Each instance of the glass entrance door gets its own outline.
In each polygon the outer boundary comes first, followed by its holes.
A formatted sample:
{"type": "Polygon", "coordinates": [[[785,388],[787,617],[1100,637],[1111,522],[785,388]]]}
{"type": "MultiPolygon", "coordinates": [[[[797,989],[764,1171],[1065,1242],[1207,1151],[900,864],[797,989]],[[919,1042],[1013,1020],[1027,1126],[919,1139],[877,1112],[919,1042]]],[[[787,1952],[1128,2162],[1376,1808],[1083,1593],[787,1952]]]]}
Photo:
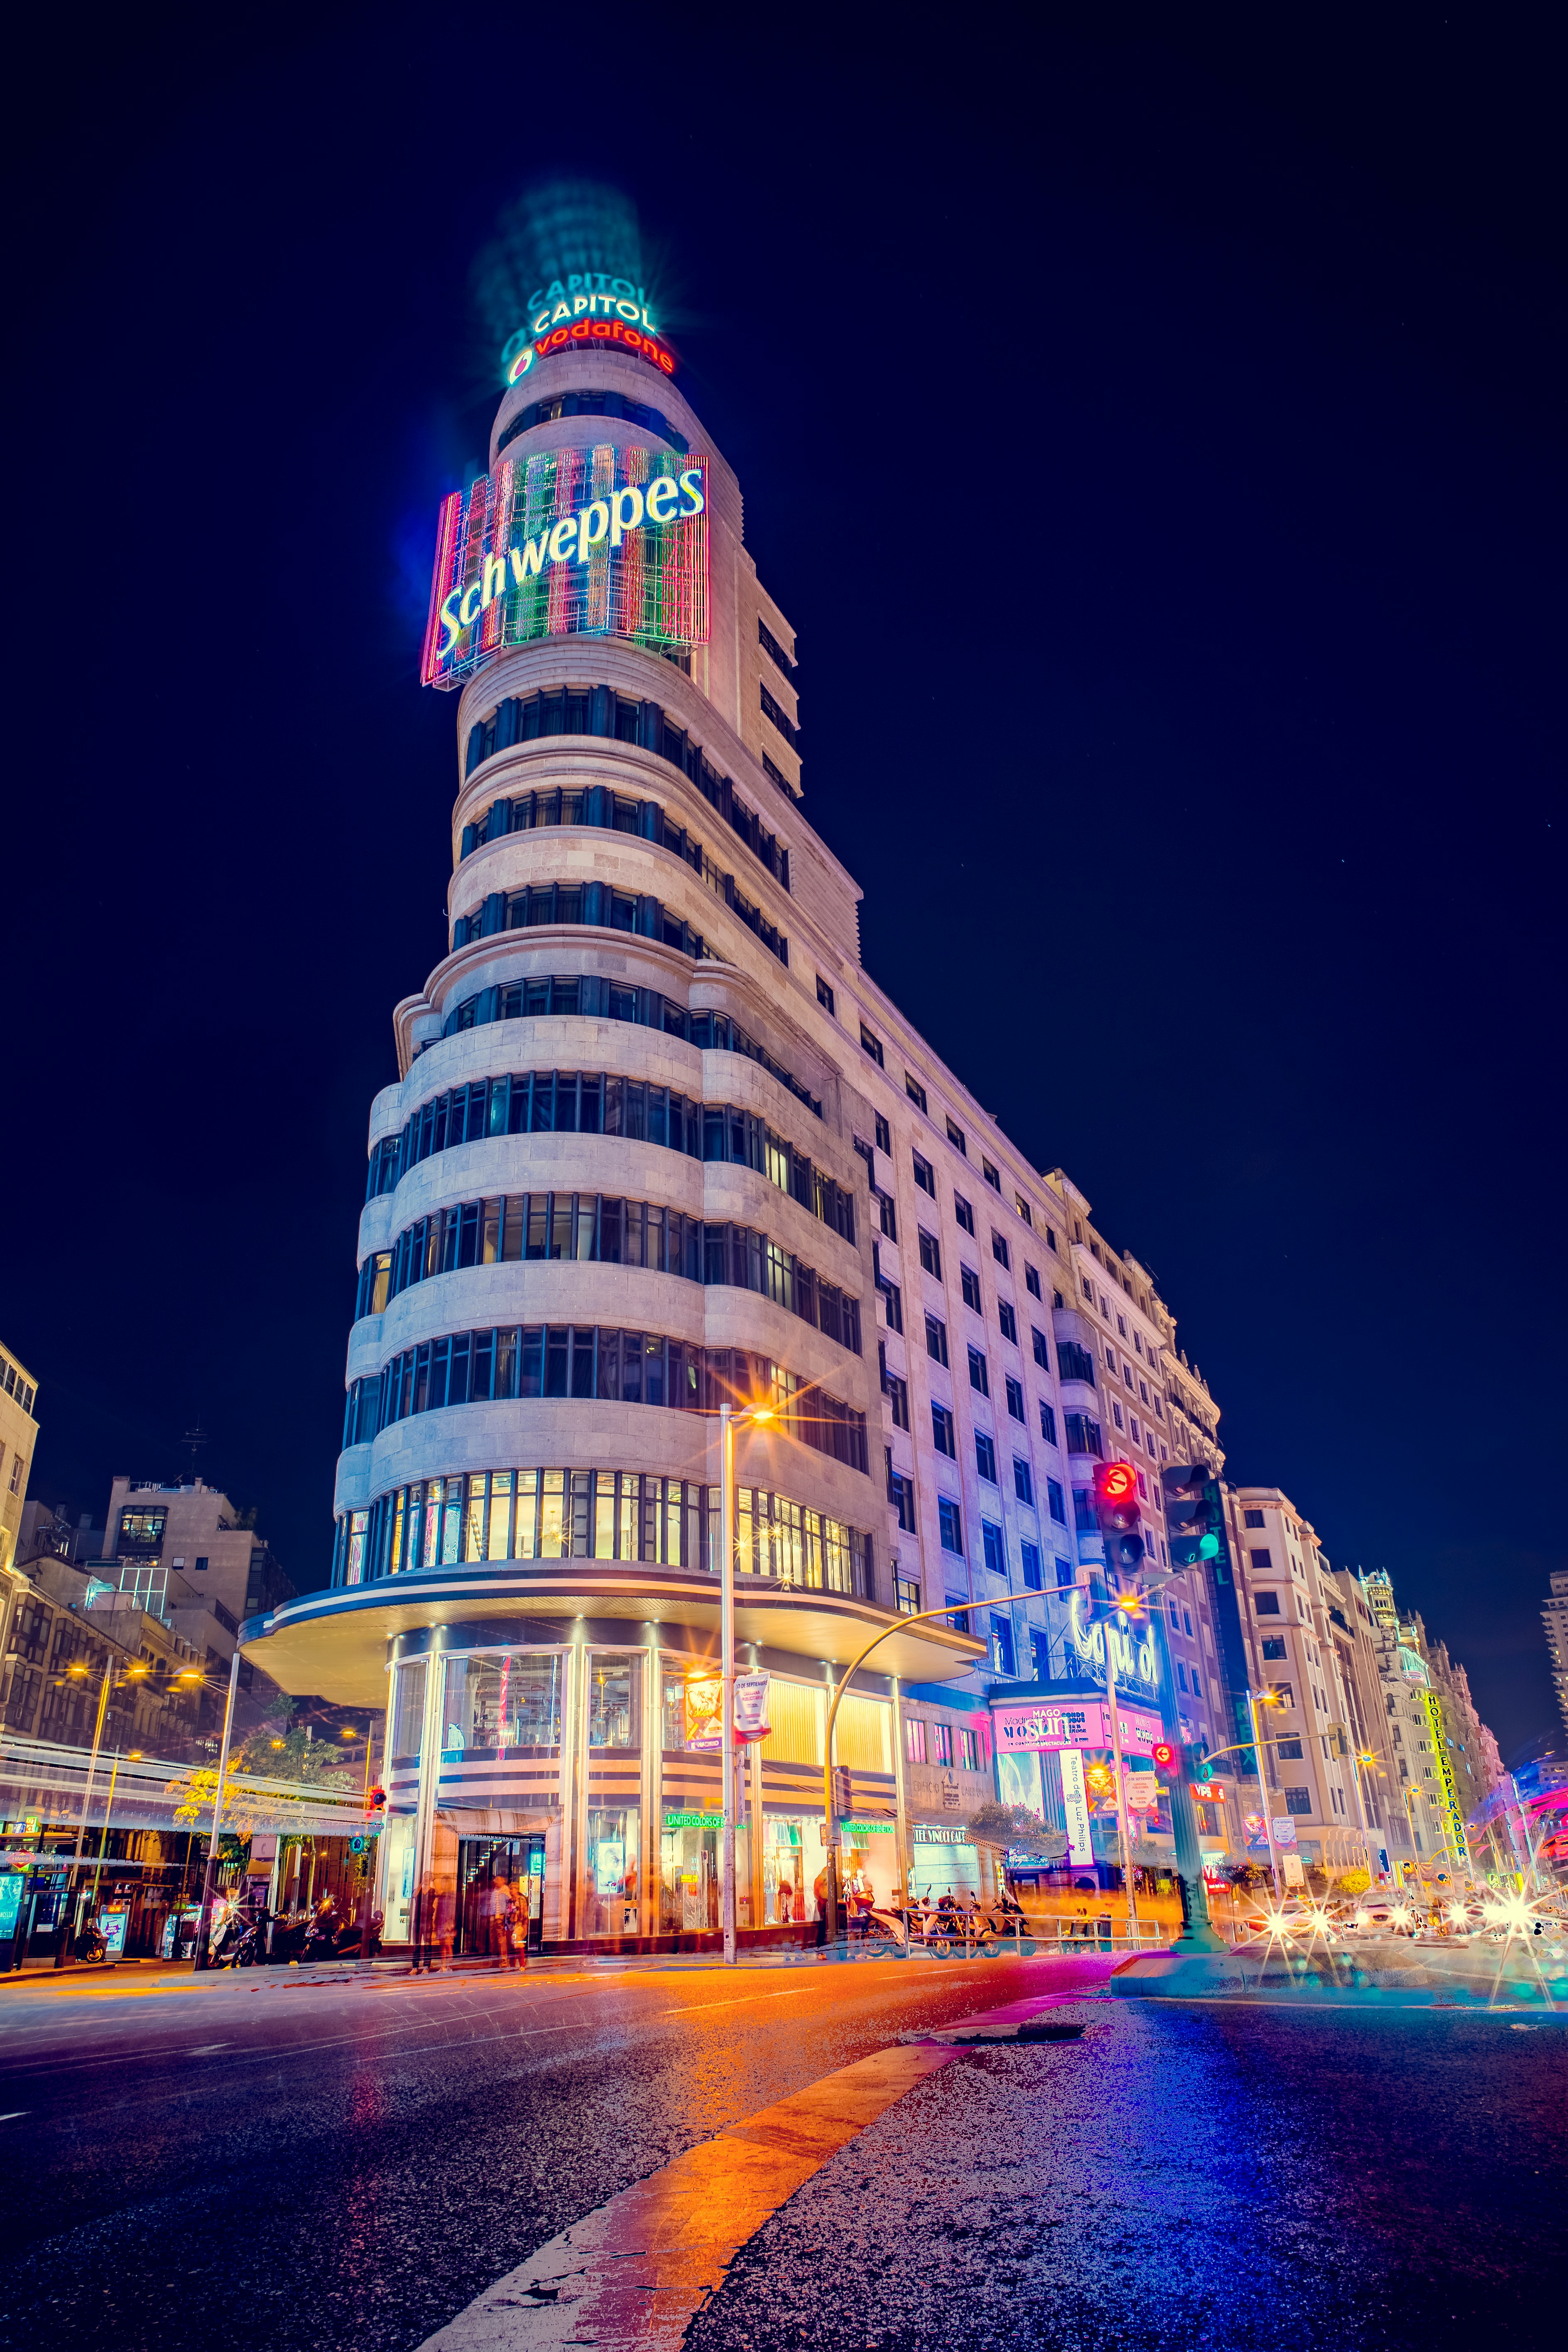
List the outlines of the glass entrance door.
{"type": "Polygon", "coordinates": [[[541,1949],[545,1839],[542,1832],[516,1836],[464,1840],[459,1843],[457,1951],[504,1958],[526,1919],[526,1943],[530,1952],[541,1949]]]}

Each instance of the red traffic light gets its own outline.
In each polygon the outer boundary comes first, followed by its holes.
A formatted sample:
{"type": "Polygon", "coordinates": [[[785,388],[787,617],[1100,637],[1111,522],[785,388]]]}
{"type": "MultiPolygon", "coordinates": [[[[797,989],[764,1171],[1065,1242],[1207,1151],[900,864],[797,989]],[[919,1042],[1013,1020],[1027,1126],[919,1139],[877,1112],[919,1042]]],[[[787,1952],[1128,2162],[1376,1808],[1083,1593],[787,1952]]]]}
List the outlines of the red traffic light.
{"type": "Polygon", "coordinates": [[[1137,1502],[1136,1473],[1131,1465],[1121,1461],[1100,1464],[1094,1472],[1096,1499],[1117,1507],[1131,1506],[1135,1508],[1137,1502]]]}
{"type": "Polygon", "coordinates": [[[379,1811],[384,1810],[387,1801],[387,1792],[384,1787],[378,1784],[369,1790],[367,1804],[369,1811],[379,1811]]]}
{"type": "Polygon", "coordinates": [[[1157,1769],[1167,1771],[1174,1769],[1179,1762],[1178,1751],[1174,1745],[1164,1740],[1153,1743],[1151,1750],[1152,1761],[1157,1769]]]}

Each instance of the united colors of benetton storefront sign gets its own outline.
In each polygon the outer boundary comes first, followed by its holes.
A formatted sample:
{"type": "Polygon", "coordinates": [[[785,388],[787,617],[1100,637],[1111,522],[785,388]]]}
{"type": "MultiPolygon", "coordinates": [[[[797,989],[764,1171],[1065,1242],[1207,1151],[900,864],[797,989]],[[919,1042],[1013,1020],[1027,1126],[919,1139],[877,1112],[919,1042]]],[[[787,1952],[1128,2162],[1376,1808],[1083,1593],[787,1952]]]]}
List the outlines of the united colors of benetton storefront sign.
{"type": "Polygon", "coordinates": [[[443,688],[458,686],[493,653],[556,635],[620,637],[657,648],[706,643],[709,637],[708,475],[704,457],[607,446],[540,453],[523,462],[503,460],[495,471],[446,499],[439,511],[431,601],[421,667],[422,683],[443,688]]]}

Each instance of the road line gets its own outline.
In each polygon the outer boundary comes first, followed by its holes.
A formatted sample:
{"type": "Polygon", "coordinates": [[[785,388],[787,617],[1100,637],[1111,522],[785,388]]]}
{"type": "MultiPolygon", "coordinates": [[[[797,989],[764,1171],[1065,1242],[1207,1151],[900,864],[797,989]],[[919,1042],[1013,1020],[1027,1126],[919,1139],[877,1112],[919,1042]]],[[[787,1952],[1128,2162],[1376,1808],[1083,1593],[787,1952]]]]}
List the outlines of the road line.
{"type": "Polygon", "coordinates": [[[496,2284],[419,2348],[421,2352],[564,2352],[567,2346],[593,2345],[597,2352],[676,2352],[693,2315],[721,2284],[731,2259],[779,2207],[838,2151],[931,2073],[952,2062],[958,2051],[927,2044],[884,2049],[729,2127],[584,2217],[496,2284]]]}

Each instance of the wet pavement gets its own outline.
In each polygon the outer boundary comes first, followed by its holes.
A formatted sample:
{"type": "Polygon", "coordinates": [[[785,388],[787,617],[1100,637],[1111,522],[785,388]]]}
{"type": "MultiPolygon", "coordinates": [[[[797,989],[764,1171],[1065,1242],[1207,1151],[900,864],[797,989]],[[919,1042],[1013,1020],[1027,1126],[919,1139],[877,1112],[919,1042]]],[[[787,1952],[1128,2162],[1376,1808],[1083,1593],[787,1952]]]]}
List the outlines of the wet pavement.
{"type": "Polygon", "coordinates": [[[0,2340],[181,2351],[209,2345],[411,2352],[510,2271],[609,2199],[807,2086],[889,2048],[1025,1995],[1053,2002],[1041,2025],[1082,2026],[1081,2038],[965,2048],[902,2094],[806,2177],[733,2256],[727,2279],[685,2332],[693,2352],[809,2345],[1058,2347],[1268,2346],[1356,2352],[1505,2331],[1511,2352],[1563,2340],[1559,2283],[1548,2302],[1568,2147],[1568,2027],[1560,2018],[1373,2008],[1343,2014],[1275,2002],[1183,2003],[1095,1999],[1110,1961],[891,1962],[785,1971],[695,1969],[313,1983],[293,1972],[0,1987],[0,2151],[9,2255],[0,2340]]]}

